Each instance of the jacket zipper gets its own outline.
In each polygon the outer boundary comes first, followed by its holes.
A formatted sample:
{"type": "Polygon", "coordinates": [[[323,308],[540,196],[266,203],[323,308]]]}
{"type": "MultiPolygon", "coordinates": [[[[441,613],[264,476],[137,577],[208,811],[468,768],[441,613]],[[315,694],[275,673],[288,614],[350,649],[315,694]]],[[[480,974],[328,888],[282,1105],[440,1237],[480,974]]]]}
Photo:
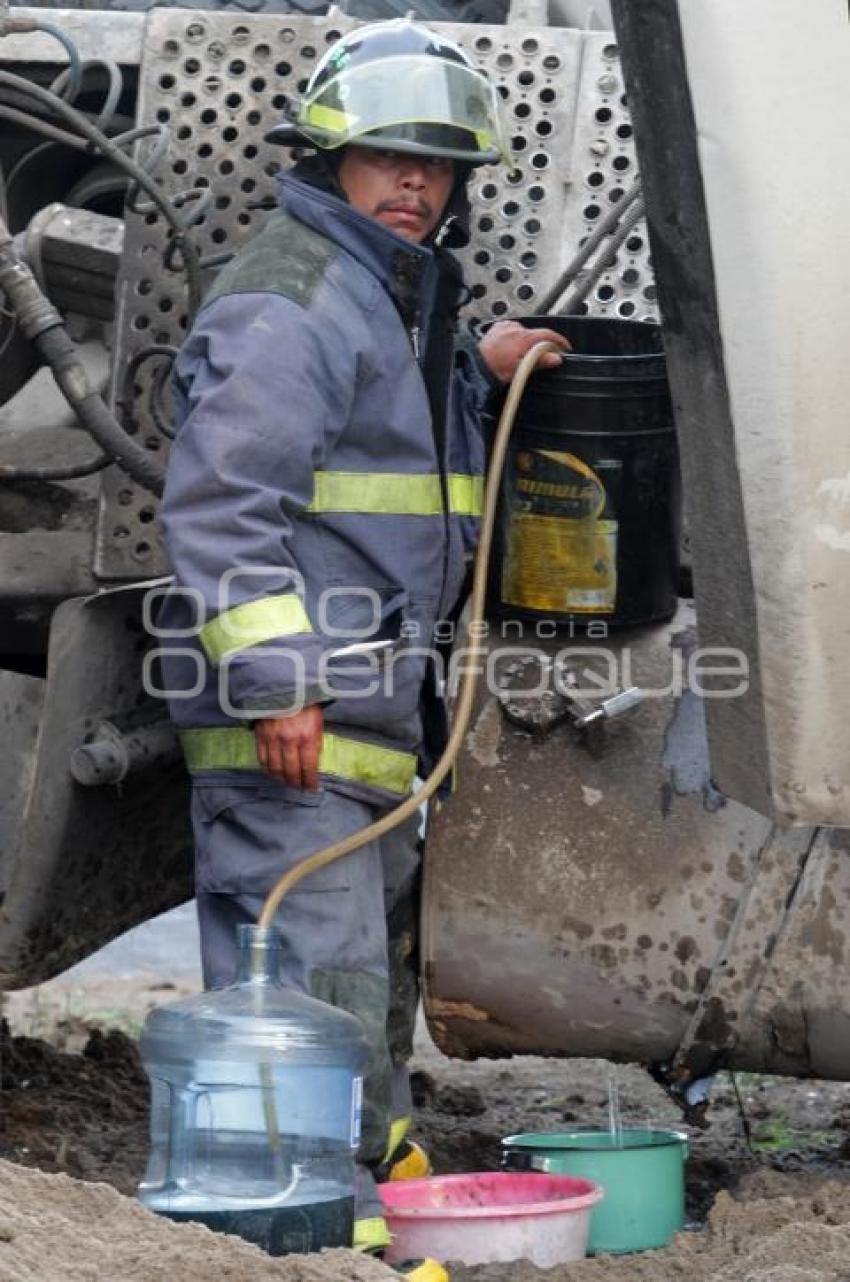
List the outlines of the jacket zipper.
{"type": "MultiPolygon", "coordinates": [[[[449,414],[446,406],[444,439],[440,442],[435,436],[434,440],[441,494],[443,523],[443,564],[441,594],[441,601],[445,594],[448,572],[451,544],[451,526],[446,458],[449,430],[449,414]]],[[[402,266],[401,270],[397,270],[399,280],[415,291],[415,307],[410,324],[406,326],[415,359],[422,373],[421,326],[421,278],[418,272],[409,272],[402,266]]]]}
{"type": "MultiPolygon", "coordinates": [[[[446,407],[444,440],[440,443],[435,436],[434,441],[440,487],[442,506],[444,546],[442,581],[440,597],[441,601],[445,593],[451,548],[451,522],[447,468],[445,453],[448,447],[449,419],[448,409],[446,407]]],[[[421,328],[418,318],[407,328],[414,356],[421,369],[421,328]]]]}

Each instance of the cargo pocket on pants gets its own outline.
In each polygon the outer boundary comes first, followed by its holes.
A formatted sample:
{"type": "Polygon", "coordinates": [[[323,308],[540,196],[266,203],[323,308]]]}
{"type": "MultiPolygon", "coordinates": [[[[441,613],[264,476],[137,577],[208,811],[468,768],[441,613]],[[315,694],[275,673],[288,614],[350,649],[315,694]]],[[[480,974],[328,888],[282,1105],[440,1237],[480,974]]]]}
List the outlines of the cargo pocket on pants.
{"type": "MultiPolygon", "coordinates": [[[[266,895],[284,873],[337,839],[338,835],[328,818],[327,793],[296,790],[280,784],[195,784],[192,795],[192,816],[196,849],[196,890],[234,895],[266,895]]],[[[309,874],[291,893],[303,894],[350,889],[350,876],[344,859],[309,874]]]]}

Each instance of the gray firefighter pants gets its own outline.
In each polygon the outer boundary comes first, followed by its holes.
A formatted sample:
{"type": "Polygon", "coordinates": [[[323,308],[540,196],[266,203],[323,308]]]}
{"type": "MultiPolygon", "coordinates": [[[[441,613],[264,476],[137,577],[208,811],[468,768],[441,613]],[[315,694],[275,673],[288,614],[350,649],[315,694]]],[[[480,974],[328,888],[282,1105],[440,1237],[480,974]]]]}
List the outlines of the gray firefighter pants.
{"type": "MultiPolygon", "coordinates": [[[[362,1138],[358,1156],[356,1218],[380,1216],[381,1208],[369,1168],[385,1159],[391,1119],[409,1115],[411,1107],[406,1062],[410,1058],[418,995],[418,964],[415,947],[418,912],[419,854],[416,817],[385,837],[308,876],[284,900],[275,923],[282,936],[281,975],[286,984],[356,1014],[364,1027],[370,1051],[365,1073],[362,1138]]],[[[264,899],[281,874],[311,854],[369,824],[382,813],[378,808],[327,789],[311,794],[267,780],[247,779],[243,781],[195,780],[192,795],[192,815],[196,846],[196,888],[205,988],[228,986],[235,974],[237,925],[256,922],[264,899]]]]}

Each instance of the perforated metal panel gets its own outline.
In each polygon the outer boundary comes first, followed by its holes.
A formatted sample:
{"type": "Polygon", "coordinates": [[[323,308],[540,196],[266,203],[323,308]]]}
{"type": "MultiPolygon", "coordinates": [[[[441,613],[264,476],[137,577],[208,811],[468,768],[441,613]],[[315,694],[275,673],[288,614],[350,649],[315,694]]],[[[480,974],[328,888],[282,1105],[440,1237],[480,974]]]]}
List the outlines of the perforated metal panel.
{"type": "MultiPolygon", "coordinates": [[[[604,93],[597,82],[604,73],[621,82],[610,39],[566,29],[444,24],[437,28],[459,42],[499,86],[510,130],[516,172],[497,165],[477,172],[471,187],[475,211],[472,243],[462,256],[472,296],[469,315],[488,319],[531,312],[591,224],[590,199],[599,207],[624,185],[616,157],[626,157],[629,179],[635,164],[620,88],[604,93]],[[592,116],[614,96],[617,100],[608,129],[592,116]],[[581,143],[573,143],[578,101],[592,118],[581,122],[581,143]],[[610,145],[607,156],[596,155],[603,132],[610,145]],[[604,174],[604,185],[594,188],[591,172],[604,174]],[[580,156],[580,165],[571,173],[570,155],[580,156]]],[[[289,151],[263,143],[264,132],[280,117],[285,94],[297,94],[325,49],[356,24],[342,17],[250,16],[154,9],[148,18],[140,76],[138,123],[160,122],[171,130],[171,145],[161,174],[167,192],[210,189],[213,199],[196,232],[204,257],[234,250],[259,230],[268,215],[257,204],[274,196],[274,174],[289,161],[289,151]]],[[[183,273],[163,266],[167,229],[161,214],[127,216],[126,250],[118,293],[117,374],[134,354],[151,343],[180,343],[187,325],[183,273]]],[[[96,567],[101,578],[143,578],[165,569],[156,534],[154,506],[150,498],[115,470],[104,475],[96,567]]],[[[645,248],[641,257],[632,251],[611,285],[623,305],[648,285],[645,248]]],[[[165,454],[168,442],[140,410],[140,437],[151,451],[165,454]]],[[[147,374],[136,381],[144,405],[147,374]]],[[[591,310],[603,310],[607,304],[595,298],[591,310]]]]}
{"type": "Polygon", "coordinates": [[[500,87],[516,169],[510,174],[505,166],[484,167],[469,186],[474,208],[473,240],[463,255],[465,278],[473,293],[469,313],[477,318],[496,318],[530,313],[557,275],[563,252],[563,231],[582,50],[582,33],[563,29],[522,30],[509,26],[488,28],[472,27],[445,29],[462,36],[466,49],[500,87]]]}
{"type": "MultiPolygon", "coordinates": [[[[576,125],[572,164],[574,185],[568,200],[563,228],[564,244],[576,250],[610,209],[631,188],[638,175],[631,119],[629,115],[617,45],[610,33],[585,33],[582,69],[576,113],[576,125]]],[[[599,280],[588,297],[585,309],[589,314],[614,316],[634,320],[656,320],[658,315],[646,225],[640,221],[617,254],[616,263],[599,280]]]]}

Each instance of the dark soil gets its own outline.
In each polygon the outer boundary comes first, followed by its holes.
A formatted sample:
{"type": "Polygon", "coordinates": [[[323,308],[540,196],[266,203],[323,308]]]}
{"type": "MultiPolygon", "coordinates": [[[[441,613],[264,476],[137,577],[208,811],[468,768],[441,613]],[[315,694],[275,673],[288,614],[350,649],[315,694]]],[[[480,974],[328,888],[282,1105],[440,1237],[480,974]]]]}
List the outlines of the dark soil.
{"type": "MultiPolygon", "coordinates": [[[[45,1041],[10,1034],[7,1024],[0,1025],[0,1157],[45,1170],[108,1183],[121,1192],[132,1195],[144,1171],[148,1144],[148,1086],[135,1041],[117,1031],[89,1030],[81,1054],[60,1050],[45,1041]]],[[[437,1173],[499,1168],[502,1137],[520,1131],[554,1131],[607,1126],[610,1066],[601,1061],[524,1059],[467,1063],[446,1060],[424,1038],[419,1040],[413,1080],[417,1135],[429,1151],[437,1173]]],[[[804,1193],[810,1178],[850,1180],[850,1084],[742,1076],[739,1087],[752,1134],[752,1148],[748,1145],[730,1078],[722,1074],[713,1093],[707,1131],[690,1131],[687,1176],[688,1216],[701,1224],[719,1190],[759,1196],[759,1178],[784,1172],[804,1193]]],[[[644,1070],[632,1065],[617,1069],[624,1125],[682,1129],[679,1111],[644,1070]]]]}
{"type": "MultiPolygon", "coordinates": [[[[808,1173],[819,1178],[850,1179],[850,1147],[847,1142],[850,1084],[740,1075],[739,1084],[744,1122],[730,1077],[722,1073],[716,1081],[705,1131],[683,1126],[678,1107],[641,1067],[630,1065],[617,1068],[623,1126],[674,1129],[688,1134],[689,1154],[686,1172],[686,1212],[691,1223],[702,1223],[720,1189],[734,1193],[762,1172],[808,1173]]],[[[529,1058],[465,1064],[439,1059],[432,1050],[413,1079],[418,1133],[429,1149],[437,1172],[499,1168],[502,1137],[521,1131],[554,1132],[607,1127],[610,1065],[598,1060],[548,1060],[529,1058]]]]}
{"type": "Polygon", "coordinates": [[[106,1181],[122,1193],[133,1194],[145,1167],[148,1135],[148,1084],[135,1043],[120,1032],[92,1030],[81,1054],[66,1053],[39,1039],[11,1036],[5,1020],[0,1023],[0,1157],[49,1172],[63,1172],[84,1180],[106,1181]]]}

